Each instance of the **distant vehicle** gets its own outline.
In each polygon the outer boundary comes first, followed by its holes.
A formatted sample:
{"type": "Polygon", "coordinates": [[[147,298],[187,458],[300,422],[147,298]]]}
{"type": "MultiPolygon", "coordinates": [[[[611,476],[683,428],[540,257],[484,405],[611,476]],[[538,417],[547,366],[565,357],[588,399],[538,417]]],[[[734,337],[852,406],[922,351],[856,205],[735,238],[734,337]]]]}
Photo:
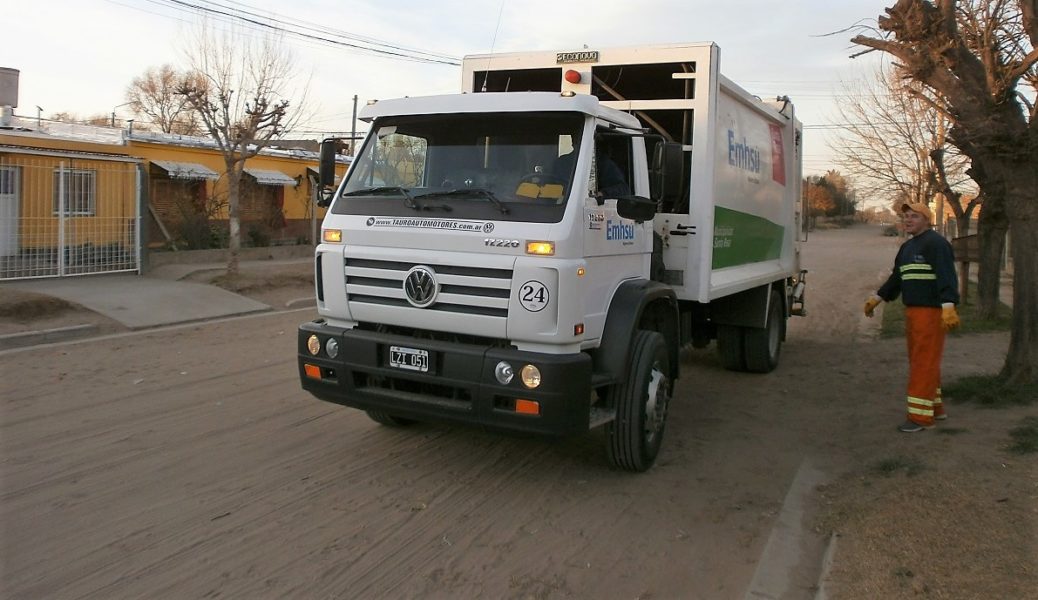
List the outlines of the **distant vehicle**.
{"type": "MultiPolygon", "coordinates": [[[[710,43],[569,52],[541,52],[470,56],[463,59],[463,94],[395,99],[369,104],[359,115],[371,124],[369,134],[331,201],[316,254],[316,289],[320,318],[298,328],[298,363],[302,387],[320,399],[364,410],[377,422],[395,426],[423,420],[466,423],[507,430],[562,436],[605,425],[609,459],[618,467],[639,472],[651,466],[660,447],[684,343],[705,347],[714,338],[726,369],[765,373],[777,368],[788,316],[804,314],[805,272],[799,266],[805,211],[801,203],[801,126],[787,97],[763,102],[720,74],[718,47],[710,43]]],[[[322,183],[330,186],[334,144],[322,147],[322,183]]]]}

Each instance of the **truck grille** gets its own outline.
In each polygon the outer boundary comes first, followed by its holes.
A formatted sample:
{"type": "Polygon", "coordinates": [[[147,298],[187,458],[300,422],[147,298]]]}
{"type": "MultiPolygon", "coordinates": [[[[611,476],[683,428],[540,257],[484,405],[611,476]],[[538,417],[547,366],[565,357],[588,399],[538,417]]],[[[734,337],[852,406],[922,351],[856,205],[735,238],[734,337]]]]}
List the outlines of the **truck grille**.
{"type": "Polygon", "coordinates": [[[350,303],[413,308],[406,298],[403,289],[403,281],[409,270],[420,264],[433,269],[439,284],[439,293],[436,302],[422,310],[428,310],[470,315],[507,317],[512,271],[507,269],[445,265],[428,262],[423,263],[352,258],[347,257],[345,263],[346,292],[350,303]]]}

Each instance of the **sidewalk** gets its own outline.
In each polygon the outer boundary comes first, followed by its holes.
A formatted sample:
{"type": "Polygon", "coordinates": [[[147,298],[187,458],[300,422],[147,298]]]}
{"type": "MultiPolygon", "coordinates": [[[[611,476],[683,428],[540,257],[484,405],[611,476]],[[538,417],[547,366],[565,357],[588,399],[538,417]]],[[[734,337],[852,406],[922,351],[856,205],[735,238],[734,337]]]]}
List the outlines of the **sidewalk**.
{"type": "MultiPolygon", "coordinates": [[[[129,273],[46,279],[19,280],[0,283],[0,294],[9,289],[51,296],[73,303],[100,314],[134,330],[273,310],[271,306],[215,286],[184,280],[190,275],[201,272],[219,272],[226,269],[226,263],[171,264],[157,267],[145,276],[129,273]]],[[[294,259],[243,261],[240,266],[242,273],[286,266],[312,264],[312,257],[294,259]]],[[[40,332],[26,331],[28,335],[40,332]]]]}

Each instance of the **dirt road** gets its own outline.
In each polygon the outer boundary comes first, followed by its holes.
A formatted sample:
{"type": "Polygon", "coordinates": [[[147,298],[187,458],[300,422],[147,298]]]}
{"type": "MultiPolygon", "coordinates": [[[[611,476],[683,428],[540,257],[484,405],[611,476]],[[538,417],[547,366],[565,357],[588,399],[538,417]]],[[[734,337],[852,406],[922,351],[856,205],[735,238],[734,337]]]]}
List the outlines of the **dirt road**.
{"type": "MultiPolygon", "coordinates": [[[[895,243],[872,228],[813,235],[803,263],[811,268],[807,319],[793,319],[778,371],[761,377],[720,370],[711,349],[688,353],[659,462],[650,472],[638,476],[608,469],[600,432],[555,443],[432,424],[399,429],[377,426],[362,413],[313,400],[298,389],[295,359],[295,326],[311,315],[305,310],[0,354],[0,596],[8,598],[712,598],[741,598],[746,593],[791,481],[805,458],[833,476],[846,471],[858,450],[847,442],[865,429],[890,437],[904,410],[899,403],[861,400],[900,397],[904,370],[900,340],[861,343],[860,301],[886,269],[895,243]]],[[[950,344],[946,364],[989,372],[1000,362],[1007,336],[974,336],[968,343],[950,344]]],[[[788,597],[812,597],[821,557],[807,551],[788,597]]]]}

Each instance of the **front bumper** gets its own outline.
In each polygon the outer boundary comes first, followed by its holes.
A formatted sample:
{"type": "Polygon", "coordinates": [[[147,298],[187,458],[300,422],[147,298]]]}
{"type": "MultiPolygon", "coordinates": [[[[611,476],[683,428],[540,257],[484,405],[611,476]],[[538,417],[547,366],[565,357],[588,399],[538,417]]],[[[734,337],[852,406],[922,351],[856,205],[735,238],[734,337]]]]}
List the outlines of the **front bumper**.
{"type": "Polygon", "coordinates": [[[511,348],[440,341],[334,327],[321,322],[310,322],[299,326],[297,347],[299,376],[304,390],[325,401],[364,410],[384,411],[395,416],[420,420],[473,424],[498,429],[553,435],[572,434],[588,430],[591,395],[591,359],[586,353],[559,355],[523,352],[511,348]],[[400,346],[428,351],[429,363],[427,373],[390,367],[389,346],[400,346]],[[535,390],[528,389],[520,382],[519,371],[525,364],[533,364],[540,370],[542,383],[535,390]],[[495,367],[501,361],[510,362],[516,374],[509,384],[503,385],[494,377],[495,367]],[[516,400],[534,401],[539,407],[539,415],[516,412],[516,400]],[[316,334],[321,341],[321,351],[315,357],[307,348],[307,339],[316,334]],[[331,359],[325,352],[326,340],[334,337],[339,345],[338,355],[331,359]]]}

